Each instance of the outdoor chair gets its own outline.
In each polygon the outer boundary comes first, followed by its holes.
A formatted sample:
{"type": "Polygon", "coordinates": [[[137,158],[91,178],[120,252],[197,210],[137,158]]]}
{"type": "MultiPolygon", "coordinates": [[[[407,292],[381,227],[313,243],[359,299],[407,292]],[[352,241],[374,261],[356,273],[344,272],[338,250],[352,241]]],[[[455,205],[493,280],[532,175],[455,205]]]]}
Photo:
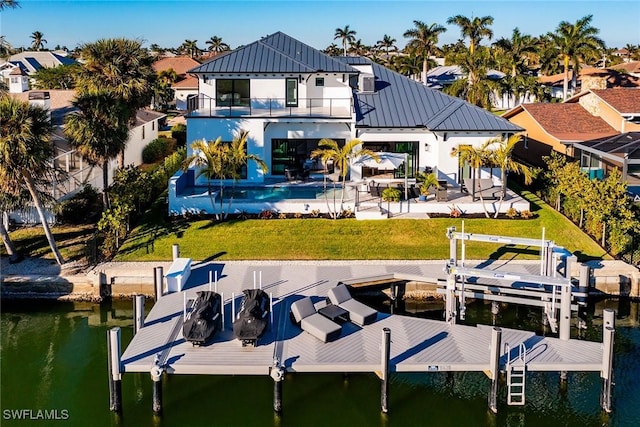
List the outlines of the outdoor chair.
{"type": "Polygon", "coordinates": [[[306,297],[302,299],[294,302],[291,306],[291,314],[294,321],[306,332],[326,343],[339,337],[341,333],[342,326],[318,313],[310,297],[306,297]]]}
{"type": "Polygon", "coordinates": [[[500,186],[495,186],[491,178],[476,179],[474,188],[473,182],[474,180],[470,178],[465,178],[463,181],[468,193],[474,195],[474,201],[481,196],[484,199],[498,199],[502,190],[500,186]]]}
{"type": "Polygon", "coordinates": [[[382,192],[383,188],[380,188],[380,184],[378,183],[372,183],[372,185],[370,185],[370,193],[372,197],[380,198],[382,196],[382,192]]]}
{"type": "Polygon", "coordinates": [[[377,317],[377,311],[370,307],[357,301],[351,297],[349,290],[344,284],[339,284],[339,285],[329,290],[328,296],[332,304],[334,304],[349,312],[349,318],[352,322],[362,326],[374,322],[377,317]]]}

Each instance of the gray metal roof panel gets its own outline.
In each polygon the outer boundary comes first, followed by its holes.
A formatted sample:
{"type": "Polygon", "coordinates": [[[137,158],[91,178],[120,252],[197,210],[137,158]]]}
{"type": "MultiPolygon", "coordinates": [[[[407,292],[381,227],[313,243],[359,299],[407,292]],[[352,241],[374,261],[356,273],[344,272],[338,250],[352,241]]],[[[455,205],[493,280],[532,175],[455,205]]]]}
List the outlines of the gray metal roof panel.
{"type": "Polygon", "coordinates": [[[281,32],[274,34],[237,49],[223,56],[215,58],[189,71],[191,73],[299,73],[330,72],[356,74],[358,71],[344,63],[328,56],[321,52],[281,32]]]}
{"type": "MultiPolygon", "coordinates": [[[[506,120],[478,107],[472,105],[463,100],[455,98],[411,80],[380,65],[372,62],[372,66],[376,80],[374,93],[354,93],[356,109],[356,125],[360,127],[425,127],[433,131],[506,131],[513,132],[523,130],[506,120]]],[[[354,61],[350,57],[342,60],[354,61]]]]}

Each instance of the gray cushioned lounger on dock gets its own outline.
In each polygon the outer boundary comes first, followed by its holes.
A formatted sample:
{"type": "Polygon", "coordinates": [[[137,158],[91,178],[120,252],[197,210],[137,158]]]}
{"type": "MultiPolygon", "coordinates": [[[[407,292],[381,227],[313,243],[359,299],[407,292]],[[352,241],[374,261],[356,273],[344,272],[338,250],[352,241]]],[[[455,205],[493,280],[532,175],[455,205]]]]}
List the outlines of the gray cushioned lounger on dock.
{"type": "Polygon", "coordinates": [[[328,296],[332,304],[338,305],[340,307],[349,312],[350,321],[362,326],[374,322],[377,316],[377,311],[370,307],[357,301],[351,297],[348,288],[343,284],[341,284],[329,290],[328,296]]]}
{"type": "Polygon", "coordinates": [[[296,322],[299,323],[302,329],[324,342],[330,341],[340,336],[342,326],[319,314],[316,310],[310,298],[306,297],[291,304],[291,312],[296,322]]]}

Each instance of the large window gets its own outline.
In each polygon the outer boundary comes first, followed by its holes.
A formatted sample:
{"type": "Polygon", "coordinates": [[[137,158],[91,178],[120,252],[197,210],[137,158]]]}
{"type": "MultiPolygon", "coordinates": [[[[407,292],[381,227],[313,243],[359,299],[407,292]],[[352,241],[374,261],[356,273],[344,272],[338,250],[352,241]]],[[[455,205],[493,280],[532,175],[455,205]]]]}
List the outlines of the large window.
{"type": "MultiPolygon", "coordinates": [[[[324,167],[319,159],[311,160],[311,152],[318,148],[319,139],[272,139],[272,162],[270,171],[272,175],[284,175],[286,169],[291,169],[301,173],[306,170],[309,171],[320,170],[324,167]]],[[[333,139],[342,147],[346,141],[343,139],[333,139]]]]}
{"type": "MultiPolygon", "coordinates": [[[[417,149],[419,144],[415,141],[400,142],[390,141],[383,141],[379,142],[364,142],[362,147],[375,152],[402,153],[408,153],[408,177],[413,178],[418,167],[418,156],[417,149]]],[[[380,169],[372,168],[363,168],[363,177],[370,177],[375,175],[381,173],[380,169]]],[[[404,178],[405,172],[405,166],[401,165],[394,173],[394,177],[399,178],[404,178]]]]}
{"type": "Polygon", "coordinates": [[[250,79],[216,79],[216,102],[217,106],[250,106],[250,79]]]}
{"type": "Polygon", "coordinates": [[[286,78],[286,107],[298,107],[298,80],[295,78],[286,78]]]}

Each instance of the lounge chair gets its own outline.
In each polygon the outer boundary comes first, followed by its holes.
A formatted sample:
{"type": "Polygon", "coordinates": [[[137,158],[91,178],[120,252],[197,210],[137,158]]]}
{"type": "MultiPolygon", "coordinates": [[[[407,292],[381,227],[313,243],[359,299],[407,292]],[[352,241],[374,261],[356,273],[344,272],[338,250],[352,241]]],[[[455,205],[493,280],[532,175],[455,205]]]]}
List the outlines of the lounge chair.
{"type": "Polygon", "coordinates": [[[328,296],[332,304],[334,304],[349,312],[350,321],[361,326],[371,323],[377,318],[377,311],[359,302],[352,298],[348,289],[345,284],[339,284],[339,285],[329,290],[328,296]]]}
{"type": "Polygon", "coordinates": [[[294,302],[291,306],[291,314],[295,322],[305,331],[324,342],[330,341],[340,336],[342,328],[339,324],[330,320],[317,312],[309,296],[300,300],[294,302]]]}
{"type": "Polygon", "coordinates": [[[492,178],[484,178],[475,180],[475,188],[473,184],[473,179],[469,178],[464,178],[464,184],[469,194],[475,195],[474,201],[481,196],[484,199],[499,199],[502,190],[500,186],[494,186],[492,178]]]}

